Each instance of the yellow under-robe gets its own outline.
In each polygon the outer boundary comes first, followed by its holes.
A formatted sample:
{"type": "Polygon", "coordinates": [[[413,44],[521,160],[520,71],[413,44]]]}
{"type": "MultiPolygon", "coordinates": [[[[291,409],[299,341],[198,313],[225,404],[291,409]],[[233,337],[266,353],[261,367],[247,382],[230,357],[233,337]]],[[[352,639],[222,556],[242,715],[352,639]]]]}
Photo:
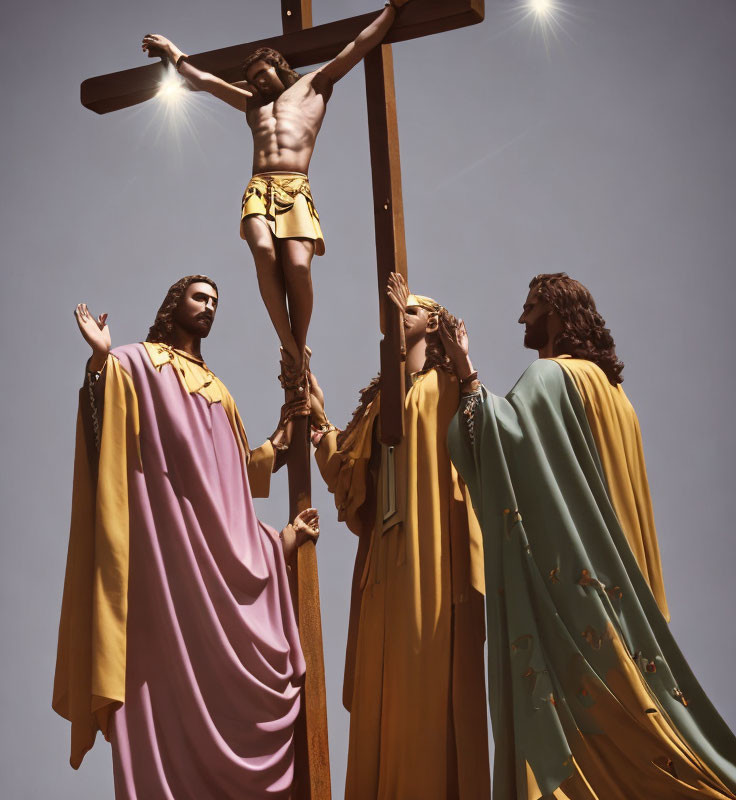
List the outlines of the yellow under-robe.
{"type": "Polygon", "coordinates": [[[554,359],[573,380],[582,399],[586,415],[602,465],[611,501],[619,521],[641,570],[649,585],[663,615],[669,622],[669,613],[665,594],[660,555],[646,470],[640,429],[637,416],[621,385],[613,386],[602,371],[591,361],[562,356],[554,359]]]}
{"type": "Polygon", "coordinates": [[[460,402],[457,380],[444,371],[432,370],[417,377],[404,402],[404,439],[394,450],[397,513],[384,523],[384,463],[377,434],[380,395],[376,397],[339,451],[336,432],[325,434],[316,451],[317,463],[338,507],[339,517],[359,538],[353,583],[343,699],[351,715],[346,790],[347,800],[427,800],[451,798],[486,799],[490,794],[483,654],[484,635],[484,571],[481,533],[465,487],[451,463],[446,443],[448,426],[460,402]]]}
{"type": "Polygon", "coordinates": [[[604,676],[610,687],[579,677],[590,700],[589,715],[599,733],[584,733],[572,728],[565,728],[572,753],[573,775],[551,794],[545,796],[539,788],[530,766],[526,764],[527,794],[528,800],[650,800],[724,800],[735,797],[727,786],[693,750],[648,689],[618,633],[610,626],[605,634],[603,646],[616,653],[616,666],[604,676]]]}
{"type": "MultiPolygon", "coordinates": [[[[78,769],[86,752],[93,746],[98,729],[108,738],[109,717],[125,699],[126,636],[129,547],[128,473],[140,468],[138,403],[132,378],[111,353],[104,366],[104,410],[98,445],[91,425],[89,384],[81,390],[77,422],[70,535],[60,621],[52,708],[71,723],[71,766],[78,769]]],[[[190,393],[199,393],[210,402],[221,402],[240,446],[254,497],[267,497],[275,452],[269,440],[257,450],[250,451],[242,422],[233,399],[222,382],[203,364],[182,352],[163,344],[143,343],[153,364],[158,370],[171,366],[190,393]]]]}

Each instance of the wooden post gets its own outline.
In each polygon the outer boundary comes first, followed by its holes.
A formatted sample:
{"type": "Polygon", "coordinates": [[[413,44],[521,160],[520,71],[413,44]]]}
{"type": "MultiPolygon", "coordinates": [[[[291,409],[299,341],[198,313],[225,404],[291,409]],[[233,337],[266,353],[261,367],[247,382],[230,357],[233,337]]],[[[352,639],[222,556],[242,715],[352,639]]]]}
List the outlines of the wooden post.
{"type": "MultiPolygon", "coordinates": [[[[296,570],[292,576],[292,593],[306,667],[305,683],[302,693],[300,713],[295,726],[295,766],[293,796],[294,800],[331,800],[331,791],[326,704],[326,695],[317,557],[314,543],[306,542],[298,549],[296,570]]],[[[288,452],[287,463],[289,491],[289,516],[292,520],[299,512],[311,505],[309,417],[294,419],[292,441],[288,452]]]]}
{"type": "MultiPolygon", "coordinates": [[[[295,764],[292,800],[331,800],[331,786],[326,705],[326,692],[317,557],[314,542],[306,542],[298,549],[296,574],[292,578],[292,592],[306,667],[305,682],[302,693],[300,713],[295,725],[295,764]]],[[[289,494],[289,517],[292,521],[298,513],[311,505],[311,472],[310,421],[307,416],[294,419],[292,438],[287,459],[289,494]]],[[[283,30],[285,34],[311,27],[311,0],[281,0],[283,30]]]]}
{"type": "Polygon", "coordinates": [[[282,26],[284,34],[290,33],[312,27],[312,19],[311,0],[281,0],[282,26]]]}
{"type": "Polygon", "coordinates": [[[396,110],[392,52],[391,45],[384,44],[371,51],[364,59],[373,191],[380,325],[383,336],[380,346],[381,384],[381,441],[388,445],[398,444],[403,436],[403,408],[405,389],[404,369],[405,349],[401,315],[385,293],[390,272],[397,272],[406,277],[407,273],[398,130],[396,110]]]}

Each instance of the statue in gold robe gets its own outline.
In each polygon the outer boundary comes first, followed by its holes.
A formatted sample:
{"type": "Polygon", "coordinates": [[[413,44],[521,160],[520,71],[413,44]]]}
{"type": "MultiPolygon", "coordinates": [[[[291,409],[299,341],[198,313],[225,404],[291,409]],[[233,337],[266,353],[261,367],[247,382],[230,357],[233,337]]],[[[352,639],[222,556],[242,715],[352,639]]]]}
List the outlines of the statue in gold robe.
{"type": "Polygon", "coordinates": [[[343,698],[351,717],[345,797],[353,800],[384,798],[438,799],[490,797],[484,669],[483,557],[480,531],[465,487],[451,463],[447,446],[448,426],[459,405],[459,383],[443,351],[437,328],[439,317],[449,312],[430,299],[410,294],[402,279],[393,277],[391,296],[403,311],[407,350],[406,371],[410,385],[403,408],[404,439],[395,448],[381,444],[379,436],[381,395],[377,378],[362,392],[361,403],[344,432],[329,424],[324,413],[324,395],[312,375],[312,417],[317,464],[329,490],[334,494],[339,517],[359,539],[353,579],[343,698]]]}

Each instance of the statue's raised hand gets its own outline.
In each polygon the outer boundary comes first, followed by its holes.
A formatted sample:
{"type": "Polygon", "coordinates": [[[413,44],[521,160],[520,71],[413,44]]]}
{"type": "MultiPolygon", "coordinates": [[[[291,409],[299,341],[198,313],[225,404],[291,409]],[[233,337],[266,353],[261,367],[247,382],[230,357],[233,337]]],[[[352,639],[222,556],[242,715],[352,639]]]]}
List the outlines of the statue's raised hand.
{"type": "Polygon", "coordinates": [[[111,348],[111,337],[107,321],[107,312],[96,318],[91,314],[85,303],[81,303],[76,306],[74,314],[82,336],[92,349],[93,353],[90,363],[90,369],[94,371],[101,369],[111,348]]]}
{"type": "Polygon", "coordinates": [[[456,325],[453,325],[446,315],[440,315],[439,330],[441,340],[446,353],[452,362],[455,373],[460,381],[464,383],[469,377],[477,376],[473,369],[469,356],[469,341],[467,331],[463,319],[458,320],[456,325]]]}
{"type": "Polygon", "coordinates": [[[449,320],[443,315],[440,320],[439,329],[440,335],[445,351],[450,359],[454,362],[462,362],[467,358],[469,351],[469,343],[468,336],[464,321],[462,319],[458,320],[457,325],[452,326],[449,320]]]}
{"type": "Polygon", "coordinates": [[[403,313],[406,309],[408,300],[410,293],[408,285],[404,276],[399,273],[392,272],[389,277],[388,281],[387,294],[396,307],[403,313]]]}

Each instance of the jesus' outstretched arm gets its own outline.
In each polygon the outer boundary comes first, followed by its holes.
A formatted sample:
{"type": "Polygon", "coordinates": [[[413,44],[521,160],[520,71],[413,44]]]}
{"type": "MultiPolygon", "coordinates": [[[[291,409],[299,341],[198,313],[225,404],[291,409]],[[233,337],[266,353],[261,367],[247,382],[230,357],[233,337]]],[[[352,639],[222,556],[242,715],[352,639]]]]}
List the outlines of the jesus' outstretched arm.
{"type": "Polygon", "coordinates": [[[383,40],[393,23],[400,8],[410,0],[393,0],[386,3],[383,12],[366,27],[353,42],[349,43],[336,57],[318,70],[317,74],[323,79],[327,79],[333,84],[342,78],[354,67],[375,47],[383,40]]]}
{"type": "Polygon", "coordinates": [[[241,111],[245,111],[248,98],[252,97],[253,93],[245,88],[231,84],[208,72],[199,69],[190,63],[186,54],[176,45],[165,37],[157,34],[147,34],[142,40],[142,50],[152,56],[158,56],[163,55],[172,62],[193,89],[200,91],[206,91],[237,109],[241,111]]]}

